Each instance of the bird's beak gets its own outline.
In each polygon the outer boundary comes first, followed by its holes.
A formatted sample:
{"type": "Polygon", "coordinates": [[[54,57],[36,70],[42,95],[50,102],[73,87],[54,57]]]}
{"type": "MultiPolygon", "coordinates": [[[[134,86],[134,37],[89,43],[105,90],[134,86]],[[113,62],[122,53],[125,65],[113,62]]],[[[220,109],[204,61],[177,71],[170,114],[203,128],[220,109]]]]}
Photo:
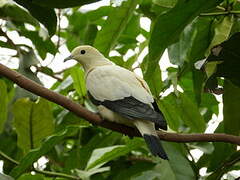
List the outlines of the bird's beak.
{"type": "Polygon", "coordinates": [[[68,56],[68,57],[64,59],[64,63],[65,62],[69,60],[73,59],[72,55],[68,56]]]}

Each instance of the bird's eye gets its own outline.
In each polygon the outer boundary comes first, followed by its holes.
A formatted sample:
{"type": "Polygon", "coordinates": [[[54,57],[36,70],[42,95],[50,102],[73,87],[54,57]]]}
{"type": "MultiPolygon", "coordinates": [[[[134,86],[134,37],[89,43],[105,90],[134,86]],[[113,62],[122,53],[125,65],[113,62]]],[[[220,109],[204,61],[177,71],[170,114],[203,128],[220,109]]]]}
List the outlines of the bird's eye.
{"type": "Polygon", "coordinates": [[[87,52],[85,50],[81,50],[80,52],[81,54],[85,54],[87,52]]]}

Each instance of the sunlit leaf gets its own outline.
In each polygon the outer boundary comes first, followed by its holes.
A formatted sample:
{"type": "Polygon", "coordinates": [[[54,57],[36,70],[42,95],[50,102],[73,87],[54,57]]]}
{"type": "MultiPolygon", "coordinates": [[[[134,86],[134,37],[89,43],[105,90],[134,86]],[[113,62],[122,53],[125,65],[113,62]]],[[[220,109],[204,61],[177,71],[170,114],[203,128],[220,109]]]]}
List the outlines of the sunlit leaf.
{"type": "Polygon", "coordinates": [[[133,150],[142,145],[142,141],[140,141],[137,139],[130,141],[129,144],[125,145],[119,145],[113,146],[97,149],[94,150],[88,163],[86,169],[91,169],[96,167],[100,167],[104,164],[120,156],[122,156],[128,153],[133,150]]]}
{"type": "Polygon", "coordinates": [[[87,170],[79,170],[77,169],[75,170],[79,178],[80,177],[82,179],[86,179],[91,178],[89,177],[95,174],[105,172],[110,170],[110,167],[101,167],[103,168],[99,168],[87,170]]]}
{"type": "Polygon", "coordinates": [[[88,91],[86,91],[84,71],[78,66],[74,67],[71,70],[71,76],[73,80],[73,85],[79,95],[79,96],[84,97],[86,96],[86,92],[88,91]]]}
{"type": "Polygon", "coordinates": [[[208,49],[207,55],[209,54],[211,49],[215,46],[221,43],[226,40],[229,36],[231,31],[231,29],[233,25],[233,16],[224,16],[226,17],[222,17],[220,20],[216,20],[215,18],[215,21],[213,25],[214,27],[214,36],[208,49]]]}

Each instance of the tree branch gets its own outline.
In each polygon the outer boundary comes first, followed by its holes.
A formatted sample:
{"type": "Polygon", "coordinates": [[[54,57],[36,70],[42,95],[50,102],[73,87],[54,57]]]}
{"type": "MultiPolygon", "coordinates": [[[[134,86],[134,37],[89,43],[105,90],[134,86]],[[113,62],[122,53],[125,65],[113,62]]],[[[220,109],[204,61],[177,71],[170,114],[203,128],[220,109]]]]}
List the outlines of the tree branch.
{"type": "MultiPolygon", "coordinates": [[[[1,75],[11,80],[21,87],[29,91],[61,106],[76,114],[78,116],[84,118],[92,124],[101,126],[108,129],[122,133],[129,136],[140,136],[140,133],[134,128],[119,124],[107,121],[102,120],[98,115],[94,113],[89,111],[80,105],[74,102],[62,95],[54,92],[40,85],[18,73],[1,64],[0,65],[0,75],[1,75]]],[[[240,145],[240,137],[231,135],[218,133],[212,134],[189,134],[169,133],[161,131],[158,131],[158,134],[161,140],[169,141],[174,142],[226,142],[240,145]]]]}

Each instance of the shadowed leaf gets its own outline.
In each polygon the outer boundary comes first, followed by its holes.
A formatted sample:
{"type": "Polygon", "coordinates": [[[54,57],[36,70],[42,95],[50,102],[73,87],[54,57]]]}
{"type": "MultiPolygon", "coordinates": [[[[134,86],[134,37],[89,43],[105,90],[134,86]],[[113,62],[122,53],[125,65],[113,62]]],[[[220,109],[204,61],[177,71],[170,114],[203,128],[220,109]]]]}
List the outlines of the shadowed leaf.
{"type": "Polygon", "coordinates": [[[54,34],[56,30],[57,22],[57,18],[54,9],[47,7],[42,7],[36,4],[33,4],[33,2],[29,0],[15,0],[18,4],[26,8],[30,13],[33,17],[34,17],[47,28],[50,36],[54,35],[54,34]]]}
{"type": "Polygon", "coordinates": [[[139,1],[137,0],[131,1],[133,0],[130,0],[122,2],[121,6],[120,6],[116,8],[109,14],[108,18],[102,28],[97,34],[97,36],[94,43],[94,47],[95,47],[106,56],[107,56],[110,51],[115,45],[121,33],[122,33],[131,17],[132,17],[134,11],[139,1]]]}
{"type": "Polygon", "coordinates": [[[202,12],[214,7],[219,4],[223,0],[215,0],[211,1],[205,0],[200,0],[196,1],[178,1],[175,7],[166,13],[162,15],[158,16],[154,23],[149,44],[149,57],[148,68],[145,79],[148,79],[152,77],[149,77],[153,74],[156,66],[165,49],[170,45],[174,43],[178,40],[179,36],[186,26],[197,16],[202,12]],[[171,23],[174,21],[176,23],[171,23]]]}
{"type": "Polygon", "coordinates": [[[31,150],[28,154],[24,156],[24,157],[20,162],[20,164],[13,169],[10,174],[12,177],[16,178],[18,177],[24,172],[36,161],[42,156],[46,154],[48,152],[57,144],[61,142],[64,138],[68,136],[75,130],[76,130],[76,127],[68,127],[68,128],[62,131],[47,138],[38,149],[31,150]]]}

